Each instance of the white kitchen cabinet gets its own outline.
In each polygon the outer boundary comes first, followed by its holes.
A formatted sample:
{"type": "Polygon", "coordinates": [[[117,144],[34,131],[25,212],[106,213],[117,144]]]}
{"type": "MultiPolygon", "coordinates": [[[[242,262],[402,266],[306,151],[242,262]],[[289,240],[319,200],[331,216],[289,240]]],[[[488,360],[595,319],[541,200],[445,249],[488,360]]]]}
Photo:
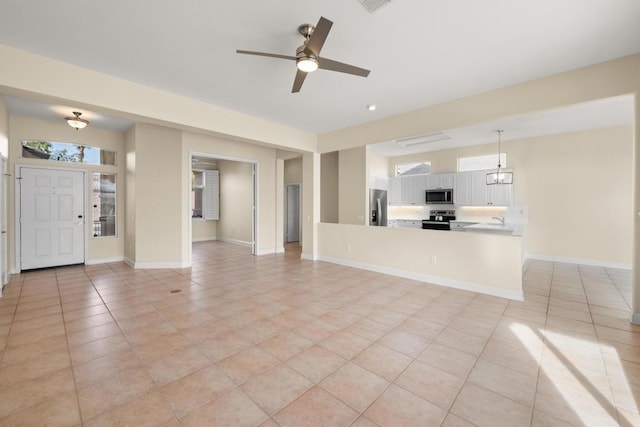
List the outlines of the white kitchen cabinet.
{"type": "Polygon", "coordinates": [[[369,188],[372,189],[388,190],[389,188],[389,177],[381,176],[370,176],[369,179],[369,188]]]}
{"type": "Polygon", "coordinates": [[[440,187],[438,188],[447,189],[453,189],[455,188],[455,184],[456,174],[454,173],[446,173],[442,174],[438,174],[439,178],[439,183],[440,187]]]}
{"type": "Polygon", "coordinates": [[[473,205],[473,172],[461,172],[454,175],[455,176],[454,204],[462,206],[469,205],[473,205]]]}
{"type": "Polygon", "coordinates": [[[390,227],[395,228],[408,228],[421,229],[422,227],[422,221],[420,220],[413,220],[400,219],[396,220],[390,220],[394,222],[390,226],[390,227]]]}
{"type": "Polygon", "coordinates": [[[425,200],[426,180],[429,175],[409,175],[407,176],[395,177],[389,178],[389,183],[388,204],[395,206],[406,206],[425,205],[425,200]]]}
{"type": "Polygon", "coordinates": [[[401,178],[399,177],[390,177],[388,183],[388,204],[392,206],[402,206],[401,199],[401,191],[402,193],[401,178]]]}
{"type": "Polygon", "coordinates": [[[415,181],[414,186],[414,203],[411,204],[423,206],[426,204],[425,192],[428,187],[428,180],[431,175],[415,175],[414,177],[415,181]]]}
{"type": "Polygon", "coordinates": [[[401,205],[406,206],[415,205],[416,203],[415,199],[416,187],[417,179],[416,181],[415,176],[400,176],[401,186],[401,205]]]}
{"type": "Polygon", "coordinates": [[[453,189],[455,186],[456,173],[445,173],[443,174],[437,174],[427,175],[427,187],[424,189],[453,189]]]}
{"type": "Polygon", "coordinates": [[[509,206],[513,204],[513,184],[508,184],[486,185],[486,175],[489,171],[482,170],[484,171],[476,171],[472,172],[472,205],[477,206],[485,206],[489,205],[502,206],[509,206]]]}
{"type": "Polygon", "coordinates": [[[473,171],[472,174],[472,205],[477,206],[483,206],[490,205],[489,200],[489,192],[488,187],[486,184],[486,173],[483,171],[473,171]]]}
{"type": "Polygon", "coordinates": [[[513,184],[497,184],[495,185],[486,186],[489,188],[489,200],[491,205],[506,206],[511,206],[513,203],[513,184]]]}

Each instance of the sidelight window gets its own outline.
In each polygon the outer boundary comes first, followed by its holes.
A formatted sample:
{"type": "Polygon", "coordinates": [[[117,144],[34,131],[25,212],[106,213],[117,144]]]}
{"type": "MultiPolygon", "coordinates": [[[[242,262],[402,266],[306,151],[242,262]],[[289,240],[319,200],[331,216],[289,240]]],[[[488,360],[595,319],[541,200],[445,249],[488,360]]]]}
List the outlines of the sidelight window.
{"type": "Polygon", "coordinates": [[[92,173],[92,191],[93,223],[93,237],[99,237],[116,236],[116,174],[92,173]]]}

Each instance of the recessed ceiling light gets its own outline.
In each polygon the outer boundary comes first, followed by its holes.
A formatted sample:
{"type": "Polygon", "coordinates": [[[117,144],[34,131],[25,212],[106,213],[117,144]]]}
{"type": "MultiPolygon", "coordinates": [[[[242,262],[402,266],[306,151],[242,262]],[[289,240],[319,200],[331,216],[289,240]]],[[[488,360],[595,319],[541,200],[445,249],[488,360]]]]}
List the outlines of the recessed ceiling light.
{"type": "Polygon", "coordinates": [[[369,111],[375,111],[377,107],[376,106],[375,104],[370,104],[366,106],[369,111]]]}

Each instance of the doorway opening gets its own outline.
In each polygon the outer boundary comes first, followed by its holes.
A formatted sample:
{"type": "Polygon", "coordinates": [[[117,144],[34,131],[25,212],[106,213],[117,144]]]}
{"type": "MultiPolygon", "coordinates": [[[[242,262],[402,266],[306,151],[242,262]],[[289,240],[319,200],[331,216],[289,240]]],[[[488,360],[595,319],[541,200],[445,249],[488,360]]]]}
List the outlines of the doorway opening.
{"type": "Polygon", "coordinates": [[[299,245],[301,232],[300,227],[300,213],[301,209],[300,184],[286,184],[285,189],[285,208],[284,210],[285,214],[284,241],[286,244],[293,243],[298,243],[299,245]]]}
{"type": "Polygon", "coordinates": [[[189,201],[191,212],[191,241],[190,250],[193,257],[193,245],[201,242],[220,241],[249,247],[252,255],[257,254],[257,175],[258,165],[256,161],[201,153],[190,153],[190,172],[191,196],[189,201]]]}

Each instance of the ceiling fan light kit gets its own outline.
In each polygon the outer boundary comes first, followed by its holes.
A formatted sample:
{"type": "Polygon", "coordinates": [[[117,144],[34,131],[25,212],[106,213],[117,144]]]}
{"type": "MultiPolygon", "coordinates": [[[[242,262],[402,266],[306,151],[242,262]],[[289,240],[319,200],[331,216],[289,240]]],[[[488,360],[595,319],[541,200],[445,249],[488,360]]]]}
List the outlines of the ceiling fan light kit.
{"type": "Polygon", "coordinates": [[[369,75],[370,71],[362,68],[321,57],[320,52],[327,38],[333,22],[321,16],[316,27],[310,24],[303,24],[298,27],[298,31],[305,39],[302,45],[297,48],[295,56],[276,54],[261,52],[241,50],[236,50],[237,53],[242,54],[262,56],[296,61],[297,68],[293,86],[292,93],[296,93],[300,91],[302,85],[308,73],[314,72],[318,69],[322,69],[365,77],[369,75]]]}
{"type": "Polygon", "coordinates": [[[80,117],[82,113],[81,112],[73,111],[74,117],[66,117],[65,119],[69,126],[73,127],[77,130],[85,128],[89,123],[89,121],[81,118],[80,117]]]}
{"type": "Polygon", "coordinates": [[[307,73],[315,71],[318,69],[318,61],[314,58],[310,56],[305,56],[307,57],[301,57],[297,59],[297,67],[299,70],[307,73]]]}

